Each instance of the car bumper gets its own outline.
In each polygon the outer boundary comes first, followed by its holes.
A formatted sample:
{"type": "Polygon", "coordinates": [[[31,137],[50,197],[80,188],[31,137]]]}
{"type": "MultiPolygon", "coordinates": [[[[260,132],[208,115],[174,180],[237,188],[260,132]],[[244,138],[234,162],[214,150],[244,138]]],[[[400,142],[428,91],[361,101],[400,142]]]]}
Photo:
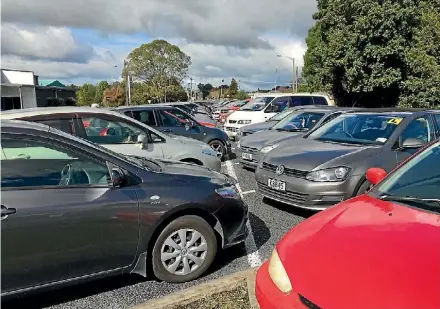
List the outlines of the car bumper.
{"type": "Polygon", "coordinates": [[[235,140],[235,137],[240,134],[239,133],[241,127],[245,125],[244,124],[242,125],[225,123],[224,126],[224,130],[229,137],[230,138],[235,140]]]}
{"type": "Polygon", "coordinates": [[[303,178],[299,178],[283,175],[276,175],[276,173],[262,168],[257,168],[255,176],[257,182],[258,192],[267,198],[296,207],[313,210],[323,210],[336,204],[353,196],[355,189],[363,177],[361,176],[352,176],[342,182],[315,182],[309,181],[303,178]],[[279,191],[272,189],[268,186],[268,182],[269,178],[279,180],[285,182],[286,191],[279,191]]]}
{"type": "Polygon", "coordinates": [[[221,170],[221,162],[220,158],[212,156],[204,156],[202,160],[203,165],[218,172],[222,171],[221,170]]]}
{"type": "Polygon", "coordinates": [[[259,151],[254,151],[244,148],[237,148],[236,151],[236,155],[240,163],[241,164],[247,167],[254,168],[254,169],[257,167],[262,155],[259,151]],[[246,158],[243,157],[243,155],[246,155],[246,158]],[[250,154],[251,158],[248,158],[250,154]]]}
{"type": "Polygon", "coordinates": [[[293,291],[288,294],[281,292],[275,285],[269,275],[268,270],[268,266],[269,262],[267,260],[259,269],[256,276],[255,293],[258,302],[261,309],[311,309],[304,305],[299,298],[298,294],[293,291]]]}
{"type": "Polygon", "coordinates": [[[223,236],[223,242],[222,247],[227,248],[243,242],[245,241],[249,233],[249,219],[248,206],[243,200],[229,199],[225,199],[224,206],[217,211],[214,215],[217,219],[221,226],[220,231],[223,236]]]}

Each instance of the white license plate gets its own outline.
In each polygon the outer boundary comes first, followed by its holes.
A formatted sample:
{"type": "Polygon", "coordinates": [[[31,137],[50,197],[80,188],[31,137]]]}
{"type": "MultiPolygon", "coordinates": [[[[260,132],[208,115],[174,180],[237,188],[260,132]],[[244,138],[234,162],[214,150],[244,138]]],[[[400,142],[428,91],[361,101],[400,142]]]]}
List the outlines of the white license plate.
{"type": "Polygon", "coordinates": [[[252,154],[248,153],[242,153],[242,159],[248,160],[252,160],[252,154]]]}
{"type": "Polygon", "coordinates": [[[286,186],[285,182],[278,180],[269,178],[268,181],[268,186],[273,189],[279,191],[284,191],[286,190],[286,186]]]}

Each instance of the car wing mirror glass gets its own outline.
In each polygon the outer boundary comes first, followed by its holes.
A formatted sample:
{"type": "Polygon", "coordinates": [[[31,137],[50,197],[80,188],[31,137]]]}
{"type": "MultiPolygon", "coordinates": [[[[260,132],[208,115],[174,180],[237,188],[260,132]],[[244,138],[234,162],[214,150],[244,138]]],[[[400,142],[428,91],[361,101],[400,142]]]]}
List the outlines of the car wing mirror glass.
{"type": "Polygon", "coordinates": [[[401,149],[417,149],[422,147],[426,144],[421,140],[416,138],[408,138],[404,140],[402,144],[401,149]]]}

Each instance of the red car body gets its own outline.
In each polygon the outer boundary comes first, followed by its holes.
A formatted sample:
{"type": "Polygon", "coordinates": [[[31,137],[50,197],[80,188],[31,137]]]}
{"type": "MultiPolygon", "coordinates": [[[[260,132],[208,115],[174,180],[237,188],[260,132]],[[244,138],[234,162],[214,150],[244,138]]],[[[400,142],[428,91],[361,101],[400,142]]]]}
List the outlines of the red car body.
{"type": "Polygon", "coordinates": [[[274,284],[268,273],[268,261],[259,269],[256,281],[256,296],[262,309],[316,309],[320,308],[337,309],[397,309],[440,309],[440,216],[436,213],[432,213],[377,199],[368,195],[361,195],[313,216],[288,232],[276,247],[278,254],[292,285],[292,290],[288,295],[281,292],[274,284]]]}

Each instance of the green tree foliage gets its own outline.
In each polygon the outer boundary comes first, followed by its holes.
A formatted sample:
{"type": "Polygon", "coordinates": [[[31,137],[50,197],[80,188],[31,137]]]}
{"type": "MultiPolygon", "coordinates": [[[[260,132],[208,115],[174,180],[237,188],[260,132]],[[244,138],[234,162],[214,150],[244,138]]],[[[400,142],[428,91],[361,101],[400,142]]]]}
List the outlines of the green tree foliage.
{"type": "Polygon", "coordinates": [[[123,72],[123,76],[128,73],[133,79],[134,83],[143,83],[146,87],[135,86],[134,93],[137,102],[146,98],[162,101],[172,97],[178,97],[183,89],[182,86],[178,87],[176,83],[180,84],[185,76],[191,63],[190,57],[180,50],[180,48],[164,40],[155,40],[150,43],[141,45],[140,47],[136,48],[129,54],[127,64],[123,72]],[[135,94],[138,89],[142,89],[141,94],[135,94]]]}
{"type": "Polygon", "coordinates": [[[104,90],[104,105],[110,107],[115,107],[120,106],[125,104],[125,98],[126,100],[125,91],[125,83],[121,83],[117,82],[112,84],[112,86],[104,90]]]}
{"type": "Polygon", "coordinates": [[[239,90],[235,96],[235,99],[242,100],[244,100],[250,97],[248,95],[244,90],[240,90],[240,92],[239,90]]]}
{"type": "Polygon", "coordinates": [[[210,93],[213,88],[214,87],[210,84],[209,83],[205,84],[201,84],[200,82],[197,86],[200,91],[202,94],[203,100],[204,100],[208,97],[210,93]]]}
{"type": "Polygon", "coordinates": [[[440,0],[404,0],[400,1],[388,0],[375,1],[371,0],[318,0],[318,12],[313,16],[317,23],[310,29],[307,41],[308,49],[304,58],[305,64],[303,75],[307,80],[310,91],[330,90],[339,104],[349,106],[356,105],[369,107],[402,105],[425,106],[435,104],[439,99],[438,91],[439,71],[439,28],[440,0]]]}
{"type": "Polygon", "coordinates": [[[98,104],[102,104],[104,99],[104,91],[111,86],[109,84],[107,81],[102,81],[97,84],[96,89],[94,101],[94,103],[98,104]]]}
{"type": "Polygon", "coordinates": [[[238,85],[237,81],[233,78],[232,79],[229,87],[228,94],[231,97],[235,97],[236,93],[237,95],[238,89],[238,85]]]}
{"type": "Polygon", "coordinates": [[[88,83],[86,83],[81,86],[77,92],[77,105],[82,106],[91,106],[94,102],[95,97],[96,93],[96,86],[92,84],[88,83]]]}

